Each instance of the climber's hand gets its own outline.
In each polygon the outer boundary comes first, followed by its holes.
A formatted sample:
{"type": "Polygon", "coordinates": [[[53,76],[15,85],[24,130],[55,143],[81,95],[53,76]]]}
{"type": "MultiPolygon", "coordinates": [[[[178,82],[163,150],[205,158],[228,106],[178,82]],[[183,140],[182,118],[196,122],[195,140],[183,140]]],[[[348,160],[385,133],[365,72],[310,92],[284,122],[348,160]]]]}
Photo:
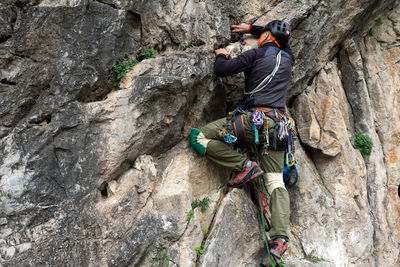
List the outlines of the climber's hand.
{"type": "Polygon", "coordinates": [[[222,54],[224,54],[226,58],[229,58],[230,56],[231,51],[227,50],[223,48],[222,48],[215,50],[215,54],[217,55],[222,54]]]}
{"type": "Polygon", "coordinates": [[[230,27],[235,28],[231,31],[234,33],[243,33],[241,34],[249,33],[249,27],[250,25],[248,24],[242,23],[239,25],[233,25],[230,27]]]}

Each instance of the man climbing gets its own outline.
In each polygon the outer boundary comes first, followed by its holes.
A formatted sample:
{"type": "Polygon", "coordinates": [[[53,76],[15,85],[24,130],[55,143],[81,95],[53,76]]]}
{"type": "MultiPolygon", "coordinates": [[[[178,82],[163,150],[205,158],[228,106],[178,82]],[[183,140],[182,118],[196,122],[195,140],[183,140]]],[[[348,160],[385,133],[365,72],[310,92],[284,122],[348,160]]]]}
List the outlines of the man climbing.
{"type": "Polygon", "coordinates": [[[290,26],[286,21],[275,20],[268,23],[265,27],[245,24],[233,25],[233,32],[242,34],[249,33],[259,38],[257,48],[249,50],[230,60],[230,52],[225,49],[217,49],[214,67],[215,74],[222,77],[244,72],[245,76],[244,104],[228,117],[210,123],[200,129],[192,129],[190,139],[193,146],[198,152],[218,164],[236,171],[228,181],[228,186],[240,186],[251,181],[264,174],[267,189],[271,196],[270,200],[271,224],[269,245],[271,254],[280,259],[287,249],[290,208],[289,196],[282,178],[285,150],[291,133],[287,126],[292,120],[284,114],[286,103],[286,96],[294,62],[294,58],[289,44],[290,32],[290,26]],[[256,156],[251,159],[243,152],[245,148],[256,156]]]}

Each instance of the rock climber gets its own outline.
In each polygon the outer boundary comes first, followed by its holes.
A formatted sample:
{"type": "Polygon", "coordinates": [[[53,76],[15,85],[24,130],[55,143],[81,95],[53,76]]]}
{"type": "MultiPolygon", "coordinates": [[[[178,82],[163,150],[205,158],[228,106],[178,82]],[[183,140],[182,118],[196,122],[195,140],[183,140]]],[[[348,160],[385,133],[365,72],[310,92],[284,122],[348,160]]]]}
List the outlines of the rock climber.
{"type": "Polygon", "coordinates": [[[242,34],[250,33],[258,38],[257,48],[249,50],[232,59],[230,57],[230,52],[223,48],[215,50],[216,56],[214,66],[215,75],[222,77],[244,72],[245,78],[245,85],[243,105],[232,119],[224,118],[210,123],[199,129],[192,128],[190,139],[193,146],[198,152],[218,164],[236,171],[228,181],[228,186],[240,186],[251,181],[264,174],[265,183],[270,195],[271,228],[269,233],[271,240],[268,241],[271,254],[280,259],[287,249],[290,208],[289,196],[282,178],[285,150],[287,139],[276,137],[284,130],[280,124],[285,115],[286,97],[294,62],[294,57],[289,44],[291,31],[290,26],[287,22],[279,20],[273,20],[264,27],[246,24],[232,25],[232,32],[242,34]],[[256,143],[264,147],[253,152],[258,159],[258,163],[232,147],[241,142],[251,147],[256,143]],[[255,132],[255,125],[261,117],[261,128],[255,132]],[[258,135],[259,130],[262,134],[258,135]]]}

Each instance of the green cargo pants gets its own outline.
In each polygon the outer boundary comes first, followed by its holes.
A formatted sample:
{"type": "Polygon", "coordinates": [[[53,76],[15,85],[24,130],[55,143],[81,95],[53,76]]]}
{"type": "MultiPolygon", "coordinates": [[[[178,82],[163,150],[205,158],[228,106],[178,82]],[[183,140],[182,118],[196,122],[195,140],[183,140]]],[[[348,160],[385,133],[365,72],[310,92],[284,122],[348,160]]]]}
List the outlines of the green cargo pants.
{"type": "MultiPolygon", "coordinates": [[[[271,229],[269,233],[271,238],[274,239],[278,237],[282,237],[288,240],[288,230],[290,211],[290,205],[289,196],[283,181],[284,151],[268,151],[269,155],[263,155],[259,149],[256,156],[259,160],[260,166],[264,172],[264,177],[268,191],[271,193],[270,204],[269,206],[271,214],[271,229]]],[[[192,128],[191,138],[191,142],[194,147],[200,154],[204,155],[215,163],[233,170],[239,171],[243,170],[249,158],[245,155],[233,150],[231,145],[225,143],[219,132],[223,129],[223,125],[226,124],[226,117],[210,123],[198,130],[192,128]]],[[[250,111],[243,114],[243,119],[245,127],[246,143],[250,146],[254,146],[254,133],[251,129],[253,124],[250,111]]],[[[272,141],[274,121],[268,117],[270,143],[272,141]]],[[[260,143],[264,138],[260,135],[260,143]]]]}

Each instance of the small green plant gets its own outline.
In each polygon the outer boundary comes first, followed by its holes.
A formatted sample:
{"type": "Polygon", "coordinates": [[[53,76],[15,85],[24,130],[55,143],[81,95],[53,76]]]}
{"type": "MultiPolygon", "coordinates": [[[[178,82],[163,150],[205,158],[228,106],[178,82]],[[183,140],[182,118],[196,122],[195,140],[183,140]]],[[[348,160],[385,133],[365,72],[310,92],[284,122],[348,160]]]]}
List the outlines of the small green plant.
{"type": "Polygon", "coordinates": [[[364,157],[370,154],[372,150],[373,145],[372,140],[368,135],[363,132],[359,130],[357,130],[355,134],[355,147],[359,150],[363,157],[364,157]]]}
{"type": "MultiPolygon", "coordinates": [[[[179,267],[179,265],[169,258],[167,255],[165,248],[155,247],[154,245],[150,245],[146,250],[145,256],[143,260],[140,264],[141,266],[147,259],[150,263],[157,264],[156,266],[164,267],[168,267],[170,263],[170,262],[174,264],[179,267]]],[[[156,265],[151,265],[154,266],[156,265]]]]}
{"type": "Polygon", "coordinates": [[[203,238],[207,239],[208,237],[208,231],[209,231],[206,227],[202,227],[203,237],[203,238]]]}
{"type": "Polygon", "coordinates": [[[186,46],[186,49],[190,49],[195,47],[195,45],[193,44],[189,44],[191,45],[186,46]]]}
{"type": "Polygon", "coordinates": [[[155,52],[154,49],[150,48],[152,49],[145,49],[144,52],[141,53],[141,55],[146,59],[153,58],[157,57],[155,56],[155,52]]]}
{"type": "Polygon", "coordinates": [[[278,266],[283,267],[287,266],[286,265],[283,260],[284,259],[280,259],[277,263],[278,263],[278,266]]]}
{"type": "Polygon", "coordinates": [[[194,211],[192,208],[187,214],[187,221],[189,221],[194,218],[194,211]]]}
{"type": "Polygon", "coordinates": [[[305,259],[310,262],[314,263],[318,263],[323,261],[324,260],[320,258],[315,255],[315,249],[313,249],[309,254],[305,253],[305,259]]]}
{"type": "Polygon", "coordinates": [[[194,209],[198,207],[201,207],[201,211],[204,212],[209,206],[210,199],[206,197],[201,200],[196,199],[196,200],[191,203],[191,205],[192,209],[188,212],[187,216],[187,220],[189,221],[194,218],[194,209]]]}
{"type": "Polygon", "coordinates": [[[369,32],[369,33],[372,37],[375,33],[374,29],[372,27],[369,32]]]}
{"type": "MultiPolygon", "coordinates": [[[[140,62],[136,59],[135,59],[131,61],[125,61],[121,63],[119,61],[115,64],[112,67],[114,71],[117,75],[116,82],[115,80],[114,84],[115,87],[119,87],[120,82],[123,77],[125,77],[127,72],[131,69],[137,64],[140,62]]],[[[155,58],[155,53],[154,49],[145,49],[140,55],[144,57],[146,59],[151,58],[155,58]]]]}
{"type": "Polygon", "coordinates": [[[364,79],[367,87],[369,87],[369,79],[370,78],[366,77],[364,79]]]}
{"type": "Polygon", "coordinates": [[[262,5],[260,9],[261,14],[262,13],[265,13],[266,12],[266,8],[265,5],[262,5]]]}
{"type": "Polygon", "coordinates": [[[197,253],[198,256],[200,256],[204,253],[203,249],[204,249],[203,245],[195,247],[195,249],[197,253]]]}
{"type": "Polygon", "coordinates": [[[114,71],[117,75],[116,81],[114,82],[114,86],[117,87],[118,87],[121,79],[126,76],[126,73],[135,66],[139,62],[135,59],[131,61],[125,61],[121,63],[119,61],[115,64],[112,67],[114,71]]]}
{"type": "Polygon", "coordinates": [[[296,3],[302,3],[302,0],[296,0],[296,3]]]}
{"type": "Polygon", "coordinates": [[[204,249],[205,243],[208,237],[208,231],[209,231],[206,227],[202,227],[203,237],[203,239],[201,245],[194,248],[196,251],[198,256],[200,256],[204,253],[204,249]]]}
{"type": "Polygon", "coordinates": [[[191,203],[192,209],[194,209],[198,207],[201,207],[201,211],[203,212],[209,207],[210,199],[206,197],[201,200],[196,199],[196,200],[191,203]]]}
{"type": "Polygon", "coordinates": [[[376,22],[378,22],[376,23],[380,25],[384,24],[384,22],[382,18],[378,18],[376,22]]]}

